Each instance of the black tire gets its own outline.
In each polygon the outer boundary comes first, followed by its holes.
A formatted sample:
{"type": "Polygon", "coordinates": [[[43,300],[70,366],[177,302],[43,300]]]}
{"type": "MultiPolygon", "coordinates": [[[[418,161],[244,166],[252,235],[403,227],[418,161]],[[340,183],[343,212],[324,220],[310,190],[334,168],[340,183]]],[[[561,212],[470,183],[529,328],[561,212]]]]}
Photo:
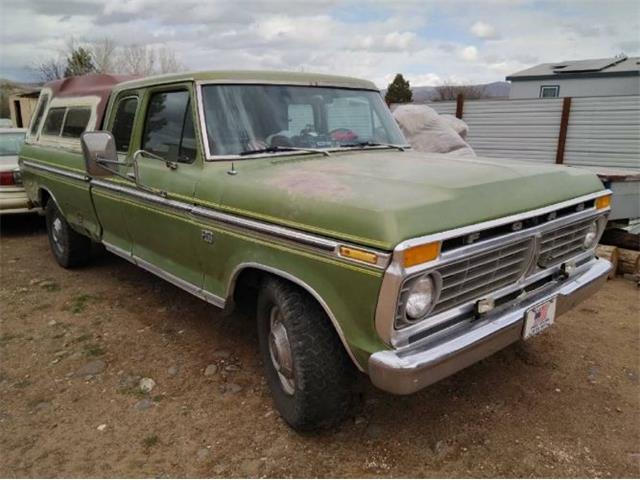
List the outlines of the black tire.
{"type": "Polygon", "coordinates": [[[260,350],[268,382],[276,408],[287,423],[296,430],[305,431],[332,425],[343,419],[350,407],[352,386],[356,377],[356,369],[344,348],[332,324],[319,304],[306,292],[297,286],[278,278],[270,277],[264,281],[258,298],[257,315],[260,350]],[[290,347],[292,366],[293,392],[287,392],[287,385],[290,391],[292,387],[286,380],[282,380],[273,360],[270,345],[272,314],[275,308],[280,314],[278,323],[284,326],[290,347]]]}
{"type": "Polygon", "coordinates": [[[89,238],[78,233],[71,228],[53,200],[49,200],[46,205],[45,210],[47,231],[50,247],[55,258],[58,264],[65,268],[72,268],[85,265],[89,262],[90,258],[92,241],[89,238]]]}

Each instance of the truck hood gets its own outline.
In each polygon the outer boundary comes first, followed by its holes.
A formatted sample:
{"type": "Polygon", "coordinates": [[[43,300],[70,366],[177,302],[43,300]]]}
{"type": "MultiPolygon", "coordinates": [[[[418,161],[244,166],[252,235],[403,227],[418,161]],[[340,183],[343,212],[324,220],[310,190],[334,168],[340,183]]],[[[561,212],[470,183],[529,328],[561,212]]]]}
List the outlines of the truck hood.
{"type": "Polygon", "coordinates": [[[228,178],[220,198],[223,208],[260,219],[360,244],[389,250],[403,240],[531,210],[601,190],[603,186],[595,174],[576,168],[483,158],[469,159],[410,151],[372,150],[356,152],[334,153],[330,157],[304,156],[279,157],[270,160],[260,159],[236,162],[237,175],[228,178]]]}

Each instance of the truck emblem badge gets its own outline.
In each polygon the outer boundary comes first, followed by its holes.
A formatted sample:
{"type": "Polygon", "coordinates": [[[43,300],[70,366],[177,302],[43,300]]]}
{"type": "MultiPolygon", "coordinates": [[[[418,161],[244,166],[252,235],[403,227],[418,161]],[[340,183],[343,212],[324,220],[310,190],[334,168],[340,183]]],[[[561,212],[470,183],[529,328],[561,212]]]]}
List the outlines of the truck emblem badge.
{"type": "Polygon", "coordinates": [[[551,221],[556,219],[557,217],[557,212],[553,211],[555,212],[551,212],[547,217],[547,221],[551,221]]]}
{"type": "Polygon", "coordinates": [[[514,222],[512,225],[512,231],[517,231],[522,230],[523,226],[523,222],[519,221],[518,222],[514,222]]]}
{"type": "Polygon", "coordinates": [[[213,244],[214,240],[214,236],[212,231],[206,230],[202,230],[201,233],[201,237],[204,242],[211,244],[213,244]]]}

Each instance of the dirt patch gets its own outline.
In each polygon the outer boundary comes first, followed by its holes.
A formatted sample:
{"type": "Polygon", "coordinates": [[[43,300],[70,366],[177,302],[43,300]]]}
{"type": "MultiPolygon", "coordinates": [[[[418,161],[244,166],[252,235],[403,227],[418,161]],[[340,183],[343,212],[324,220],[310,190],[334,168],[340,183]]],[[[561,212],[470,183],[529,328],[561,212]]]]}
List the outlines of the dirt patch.
{"type": "Polygon", "coordinates": [[[290,430],[274,411],[259,363],[253,319],[238,316],[223,318],[218,310],[144,271],[107,253],[97,252],[90,267],[71,271],[59,268],[51,256],[41,217],[2,218],[0,251],[0,477],[86,477],[204,476],[385,477],[479,476],[484,477],[636,477],[640,475],[640,295],[631,281],[612,280],[595,296],[559,320],[552,330],[530,341],[513,346],[409,398],[386,395],[365,382],[361,400],[345,424],[332,430],[302,436],[290,430]]]}

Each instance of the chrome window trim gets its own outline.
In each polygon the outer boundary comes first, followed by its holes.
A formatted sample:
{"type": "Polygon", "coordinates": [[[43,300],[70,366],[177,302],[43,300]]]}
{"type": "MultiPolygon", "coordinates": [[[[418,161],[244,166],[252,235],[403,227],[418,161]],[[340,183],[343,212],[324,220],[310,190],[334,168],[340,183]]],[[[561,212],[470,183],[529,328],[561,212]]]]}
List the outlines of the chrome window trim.
{"type": "MultiPolygon", "coordinates": [[[[222,161],[243,160],[265,158],[277,158],[291,156],[308,155],[312,152],[300,151],[286,151],[275,153],[265,153],[246,155],[229,154],[225,155],[212,155],[209,145],[209,141],[204,110],[202,87],[208,85],[233,85],[237,84],[250,85],[273,85],[336,88],[350,90],[379,92],[378,90],[358,87],[349,87],[332,84],[322,84],[322,82],[302,82],[284,81],[280,82],[276,81],[253,81],[249,80],[239,81],[231,79],[227,80],[195,81],[196,89],[197,111],[206,161],[222,161]]],[[[391,148],[400,148],[409,149],[412,147],[408,144],[390,147],[382,145],[363,148],[362,150],[387,150],[391,148]]],[[[359,149],[335,147],[335,148],[326,149],[327,152],[339,152],[360,151],[359,149]]]]}
{"type": "MultiPolygon", "coordinates": [[[[406,240],[397,245],[392,255],[391,262],[385,273],[381,287],[375,314],[375,328],[382,341],[391,346],[398,347],[406,344],[411,336],[421,331],[443,323],[467,311],[474,302],[467,302],[463,305],[441,313],[431,318],[427,318],[401,330],[396,330],[394,326],[397,303],[402,285],[408,278],[428,272],[445,263],[484,251],[523,238],[530,237],[534,239],[534,258],[538,258],[539,238],[543,232],[580,220],[609,214],[610,208],[598,209],[594,207],[547,222],[541,225],[493,238],[470,245],[457,248],[443,253],[435,260],[408,268],[402,266],[403,253],[406,249],[422,244],[444,240],[538,216],[611,194],[610,190],[606,189],[544,207],[529,211],[446,231],[406,240]]],[[[525,286],[560,268],[556,265],[545,269],[540,269],[532,262],[527,273],[514,284],[497,291],[493,295],[505,295],[525,286]]],[[[574,258],[580,259],[593,254],[595,247],[574,258]]]]}

